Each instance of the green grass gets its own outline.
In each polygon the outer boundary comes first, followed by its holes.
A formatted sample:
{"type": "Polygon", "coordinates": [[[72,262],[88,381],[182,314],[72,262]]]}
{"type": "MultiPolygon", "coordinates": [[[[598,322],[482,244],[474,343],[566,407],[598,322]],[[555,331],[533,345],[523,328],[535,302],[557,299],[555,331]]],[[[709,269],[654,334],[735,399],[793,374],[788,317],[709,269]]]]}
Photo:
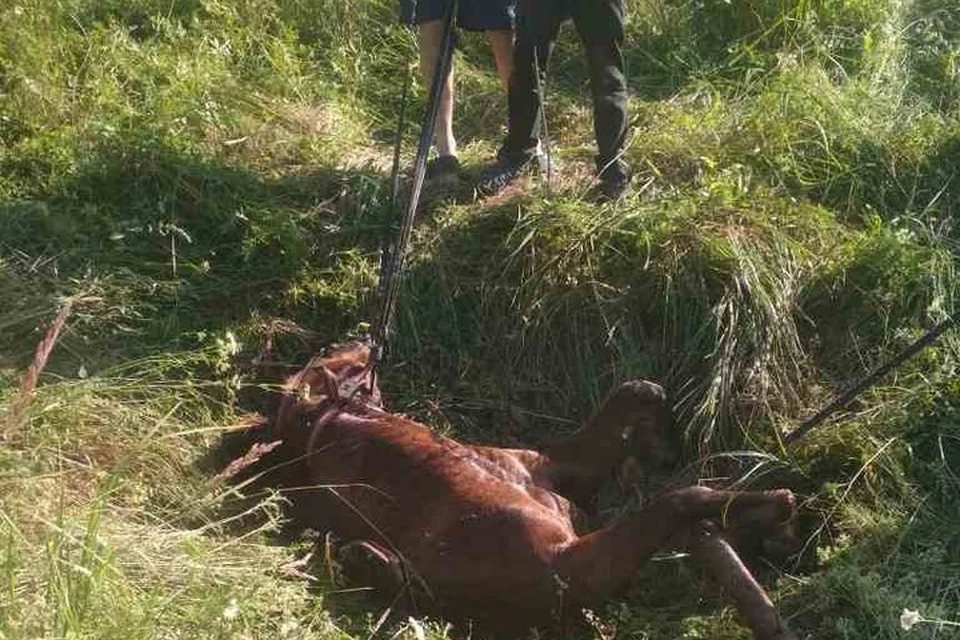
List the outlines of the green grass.
{"type": "MultiPolygon", "coordinates": [[[[764,484],[788,477],[803,499],[803,523],[814,536],[802,563],[764,576],[793,626],[806,638],[954,638],[958,628],[929,621],[903,632],[898,616],[907,607],[929,620],[960,621],[960,386],[960,341],[951,333],[789,451],[778,437],[861,373],[885,360],[955,309],[960,201],[960,10],[947,0],[630,1],[627,48],[634,125],[626,156],[637,173],[634,194],[618,205],[595,207],[584,200],[593,150],[585,70],[573,30],[567,29],[551,66],[547,114],[561,177],[485,204],[431,192],[415,235],[384,387],[390,405],[460,438],[531,447],[585,418],[614,384],[629,377],[655,378],[670,391],[686,458],[704,475],[752,473],[764,484]]],[[[0,7],[0,567],[0,638],[369,637],[382,611],[331,581],[324,555],[306,546],[273,546],[269,532],[281,525],[275,498],[253,506],[211,478],[202,464],[206,450],[265,390],[252,361],[271,335],[279,358],[294,364],[372,319],[379,241],[393,232],[388,178],[392,129],[416,38],[399,26],[390,0],[15,0],[0,7]],[[37,344],[67,298],[76,302],[22,421],[9,419],[37,344]]],[[[593,614],[593,636],[626,638],[746,638],[733,610],[702,584],[694,566],[675,561],[652,564],[628,595],[593,614]]],[[[457,130],[471,166],[492,158],[507,114],[484,37],[467,33],[458,56],[457,130]]],[[[441,623],[410,621],[389,631],[403,637],[447,637],[441,623]]],[[[425,106],[418,84],[412,113],[425,106]]]]}

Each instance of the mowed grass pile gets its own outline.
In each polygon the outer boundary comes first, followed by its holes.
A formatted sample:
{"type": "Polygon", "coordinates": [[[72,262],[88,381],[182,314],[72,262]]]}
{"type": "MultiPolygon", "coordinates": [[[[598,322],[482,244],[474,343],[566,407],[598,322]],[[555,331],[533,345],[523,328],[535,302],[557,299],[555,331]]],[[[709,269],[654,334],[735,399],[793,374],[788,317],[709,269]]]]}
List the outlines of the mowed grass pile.
{"type": "MultiPolygon", "coordinates": [[[[598,207],[586,202],[592,137],[584,69],[570,29],[551,66],[546,113],[561,175],[484,204],[431,193],[416,232],[384,387],[391,405],[457,437],[527,447],[576,426],[617,382],[636,376],[659,380],[670,391],[687,460],[699,475],[747,475],[758,484],[789,480],[802,497],[809,546],[800,563],[765,577],[791,624],[808,638],[955,638],[960,614],[960,342],[950,334],[790,450],[779,437],[839,390],[955,311],[960,179],[960,8],[951,0],[630,0],[627,48],[634,126],[627,153],[636,174],[633,193],[621,204],[598,207]],[[905,607],[926,619],[907,632],[898,621],[905,607]]],[[[390,134],[416,44],[388,0],[13,0],[0,6],[0,616],[0,638],[368,637],[382,612],[331,581],[322,561],[303,564],[310,545],[272,546],[269,533],[280,525],[276,498],[251,508],[258,517],[233,519],[239,501],[200,462],[221,431],[239,420],[264,388],[253,362],[269,337],[280,360],[296,365],[320,345],[347,337],[372,318],[378,246],[395,231],[389,194],[390,134]],[[44,333],[68,300],[72,309],[34,392],[22,382],[44,333]]],[[[631,638],[747,638],[735,615],[683,560],[653,564],[629,594],[592,615],[596,636],[631,638]]],[[[468,163],[492,158],[506,117],[483,38],[466,36],[458,60],[458,125],[468,163]]],[[[445,637],[442,623],[409,621],[386,634],[445,637]]]]}

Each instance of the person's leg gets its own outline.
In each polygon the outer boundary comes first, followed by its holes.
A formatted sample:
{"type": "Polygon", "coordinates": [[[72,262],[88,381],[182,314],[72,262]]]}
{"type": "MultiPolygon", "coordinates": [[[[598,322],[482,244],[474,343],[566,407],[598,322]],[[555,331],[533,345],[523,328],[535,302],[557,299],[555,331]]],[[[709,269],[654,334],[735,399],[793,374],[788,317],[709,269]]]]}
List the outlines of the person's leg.
{"type": "Polygon", "coordinates": [[[533,162],[541,160],[540,155],[541,97],[538,89],[545,79],[545,70],[563,18],[561,0],[519,0],[517,27],[513,55],[513,64],[508,86],[508,135],[498,154],[497,162],[486,171],[476,188],[480,195],[493,195],[501,191],[526,171],[533,162]]]}
{"type": "Polygon", "coordinates": [[[487,31],[498,74],[504,89],[508,89],[513,67],[514,37],[514,32],[507,30],[487,31]]]}
{"type": "MultiPolygon", "coordinates": [[[[435,145],[439,156],[457,156],[457,146],[453,131],[454,92],[453,87],[453,68],[451,63],[451,69],[444,83],[438,110],[435,128],[435,145]]],[[[420,68],[424,83],[428,90],[432,86],[433,78],[442,46],[444,31],[444,20],[436,20],[421,24],[419,30],[419,42],[420,68]]]]}
{"type": "Polygon", "coordinates": [[[514,52],[513,71],[510,79],[508,95],[509,121],[509,132],[502,154],[517,157],[533,158],[538,151],[541,122],[541,97],[538,87],[543,85],[547,66],[563,17],[559,0],[520,0],[518,7],[518,23],[514,52]]]}
{"type": "Polygon", "coordinates": [[[516,25],[516,0],[459,0],[459,26],[465,30],[486,32],[490,44],[498,74],[504,88],[507,88],[512,68],[514,33],[516,25]]]}
{"type": "Polygon", "coordinates": [[[572,14],[579,35],[583,43],[588,61],[593,102],[594,126],[598,152],[596,160],[598,172],[602,180],[627,180],[628,174],[626,163],[620,158],[625,143],[628,123],[627,114],[627,92],[622,51],[625,0],[574,0],[572,14]]]}

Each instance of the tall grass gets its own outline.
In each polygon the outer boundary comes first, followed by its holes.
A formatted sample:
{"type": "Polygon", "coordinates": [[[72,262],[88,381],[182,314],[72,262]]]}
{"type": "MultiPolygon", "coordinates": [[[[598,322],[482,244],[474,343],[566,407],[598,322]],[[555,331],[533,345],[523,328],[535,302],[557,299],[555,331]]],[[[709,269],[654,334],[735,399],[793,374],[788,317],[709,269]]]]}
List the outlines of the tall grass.
{"type": "MultiPolygon", "coordinates": [[[[947,0],[736,0],[728,2],[630,0],[627,47],[634,127],[626,154],[636,173],[634,193],[622,203],[598,207],[584,200],[593,146],[585,72],[577,38],[567,29],[550,68],[547,115],[562,169],[560,180],[484,204],[432,192],[416,233],[384,384],[390,404],[460,437],[525,447],[575,427],[616,383],[631,377],[655,378],[668,388],[688,461],[713,461],[724,451],[754,451],[742,467],[705,462],[702,473],[740,475],[759,459],[801,491],[812,537],[800,569],[772,576],[773,592],[796,627],[812,638],[899,637],[902,608],[947,621],[960,617],[956,371],[960,344],[950,335],[790,451],[779,436],[854,378],[954,311],[960,141],[960,10],[947,0]]],[[[314,580],[303,579],[308,546],[270,547],[268,531],[280,525],[274,497],[237,521],[223,515],[248,504],[210,480],[198,464],[217,435],[250,408],[263,383],[251,366],[271,336],[273,358],[292,365],[371,318],[379,241],[393,229],[388,179],[390,137],[404,76],[416,54],[415,35],[396,24],[395,4],[387,0],[62,0],[14,0],[0,8],[0,412],[16,405],[20,383],[63,299],[85,296],[61,332],[19,422],[18,439],[0,450],[0,633],[6,637],[368,637],[382,613],[332,584],[321,552],[314,580]]],[[[629,595],[591,617],[597,635],[650,638],[746,638],[717,597],[698,598],[696,572],[677,562],[652,565],[629,595]]],[[[483,36],[468,34],[458,53],[457,127],[470,162],[491,157],[502,134],[505,108],[483,36]]],[[[443,625],[411,621],[381,633],[445,638],[443,625]]],[[[948,638],[952,628],[924,624],[910,635],[948,638]]]]}

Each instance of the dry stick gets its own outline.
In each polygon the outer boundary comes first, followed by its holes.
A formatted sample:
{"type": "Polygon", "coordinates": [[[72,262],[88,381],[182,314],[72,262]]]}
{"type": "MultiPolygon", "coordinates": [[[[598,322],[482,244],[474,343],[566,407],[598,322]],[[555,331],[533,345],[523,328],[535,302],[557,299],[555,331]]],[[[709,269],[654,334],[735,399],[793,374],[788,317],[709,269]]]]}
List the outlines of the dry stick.
{"type": "Polygon", "coordinates": [[[733,600],[738,610],[757,640],[796,640],[797,636],[789,630],[773,603],[735,551],[716,526],[705,522],[693,537],[691,551],[728,596],[733,600]]]}
{"type": "Polygon", "coordinates": [[[33,360],[20,381],[18,397],[14,401],[8,415],[6,429],[0,433],[0,439],[10,439],[23,424],[41,372],[44,368],[73,308],[75,298],[69,298],[61,308],[52,324],[47,331],[43,339],[38,343],[33,360]]]}

